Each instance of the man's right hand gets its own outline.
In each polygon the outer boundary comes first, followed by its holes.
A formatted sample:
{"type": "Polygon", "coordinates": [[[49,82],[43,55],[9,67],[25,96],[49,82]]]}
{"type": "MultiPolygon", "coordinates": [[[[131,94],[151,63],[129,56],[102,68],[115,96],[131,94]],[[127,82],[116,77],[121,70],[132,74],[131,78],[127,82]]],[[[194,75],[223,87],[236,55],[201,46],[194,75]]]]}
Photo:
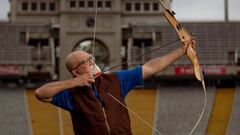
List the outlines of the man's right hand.
{"type": "Polygon", "coordinates": [[[91,84],[95,82],[94,78],[92,74],[93,73],[84,73],[86,74],[82,74],[72,79],[68,80],[52,82],[46,84],[37,89],[35,92],[36,97],[40,100],[46,102],[50,102],[52,101],[52,97],[58,93],[67,89],[75,87],[80,86],[80,87],[85,86],[91,87],[91,84]]]}
{"type": "Polygon", "coordinates": [[[82,74],[74,78],[73,79],[75,85],[78,86],[83,87],[81,86],[86,86],[91,87],[91,84],[95,82],[93,75],[90,73],[86,73],[82,74]]]}

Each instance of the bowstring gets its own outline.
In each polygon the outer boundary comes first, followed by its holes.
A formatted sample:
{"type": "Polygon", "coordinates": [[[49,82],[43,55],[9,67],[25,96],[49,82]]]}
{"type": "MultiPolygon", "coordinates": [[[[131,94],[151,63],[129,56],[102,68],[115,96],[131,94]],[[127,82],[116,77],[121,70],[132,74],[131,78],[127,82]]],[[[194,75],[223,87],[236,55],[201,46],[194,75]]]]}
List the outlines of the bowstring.
{"type": "MultiPolygon", "coordinates": [[[[118,103],[125,108],[132,114],[137,118],[148,126],[153,130],[159,135],[163,135],[159,130],[154,127],[148,122],[145,120],[139,115],[131,109],[122,103],[115,97],[112,94],[108,93],[107,93],[110,97],[118,103]]],[[[139,55],[135,57],[130,60],[126,60],[126,61],[119,64],[108,69],[102,72],[104,73],[108,71],[112,70],[122,65],[132,61],[133,59],[141,57],[151,53],[160,49],[167,46],[172,44],[180,40],[178,39],[173,41],[172,41],[165,44],[159,47],[149,51],[141,55],[139,55]]]]}
{"type": "Polygon", "coordinates": [[[92,48],[92,53],[91,53],[93,57],[95,54],[95,50],[96,36],[97,20],[98,8],[98,1],[100,0],[96,0],[95,7],[94,23],[93,35],[92,48]]]}
{"type": "Polygon", "coordinates": [[[106,93],[111,97],[117,102],[125,108],[130,112],[136,117],[147,125],[160,135],[162,135],[162,133],[151,125],[151,124],[146,121],[140,116],[135,112],[121,102],[111,94],[110,93],[106,93]]]}
{"type": "MultiPolygon", "coordinates": [[[[203,74],[201,72],[202,77],[202,81],[201,81],[203,89],[204,95],[204,105],[200,115],[196,123],[190,132],[189,135],[193,135],[192,134],[196,129],[200,122],[206,109],[207,99],[206,88],[205,83],[203,78],[203,74]]],[[[98,6],[98,0],[96,0],[95,8],[94,23],[93,37],[92,50],[92,56],[96,55],[95,54],[96,35],[97,22],[98,6]]],[[[125,105],[124,105],[117,99],[112,95],[109,93],[107,94],[120,104],[124,107],[130,112],[134,115],[140,120],[150,127],[160,135],[161,135],[160,131],[159,131],[155,128],[149,123],[147,122],[136,113],[129,108],[125,105]]],[[[135,59],[146,55],[152,53],[152,52],[169,45],[174,43],[175,42],[179,40],[175,40],[175,41],[170,42],[153,50],[152,50],[141,55],[137,56],[131,59],[135,59]]],[[[124,62],[123,62],[108,69],[102,72],[106,72],[114,69],[122,65],[132,61],[133,60],[128,60],[124,62]]],[[[160,0],[156,0],[161,3],[163,7],[164,5],[160,0]]]]}
{"type": "MultiPolygon", "coordinates": [[[[130,108],[123,104],[117,99],[112,95],[109,93],[107,93],[109,96],[125,108],[130,112],[136,117],[150,127],[157,133],[160,135],[162,135],[160,131],[155,128],[149,123],[146,121],[140,116],[135,112],[130,109],[130,108]]],[[[95,51],[96,37],[97,20],[98,8],[98,0],[96,0],[95,8],[94,23],[93,35],[92,48],[92,53],[91,53],[93,57],[95,55],[95,51]]],[[[150,51],[138,56],[137,56],[132,59],[144,56],[153,52],[154,51],[159,50],[159,49],[172,44],[175,42],[179,41],[179,39],[177,40],[175,40],[168,43],[164,45],[150,51]]],[[[121,63],[108,69],[104,71],[103,72],[103,73],[114,69],[118,67],[131,61],[133,60],[128,60],[126,61],[121,63]]]]}

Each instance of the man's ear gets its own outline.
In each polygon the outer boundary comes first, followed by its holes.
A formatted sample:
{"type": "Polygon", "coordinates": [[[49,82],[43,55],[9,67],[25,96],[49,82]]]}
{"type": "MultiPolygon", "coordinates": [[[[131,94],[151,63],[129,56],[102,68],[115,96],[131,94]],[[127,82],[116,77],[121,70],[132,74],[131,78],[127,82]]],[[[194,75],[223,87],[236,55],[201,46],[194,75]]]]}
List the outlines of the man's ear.
{"type": "Polygon", "coordinates": [[[77,70],[73,70],[72,73],[73,76],[75,77],[79,75],[79,74],[77,70]]]}

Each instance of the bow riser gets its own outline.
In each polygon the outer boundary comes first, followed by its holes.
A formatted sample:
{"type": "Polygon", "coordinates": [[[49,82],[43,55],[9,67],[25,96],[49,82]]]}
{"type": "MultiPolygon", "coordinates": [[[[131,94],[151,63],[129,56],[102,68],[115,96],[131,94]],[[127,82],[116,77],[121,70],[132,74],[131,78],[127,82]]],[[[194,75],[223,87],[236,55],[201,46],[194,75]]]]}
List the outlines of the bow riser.
{"type": "Polygon", "coordinates": [[[192,63],[195,76],[199,81],[202,81],[203,79],[201,73],[202,75],[202,71],[200,65],[198,61],[198,59],[195,48],[193,46],[191,42],[190,44],[188,44],[187,52],[187,56],[191,62],[192,63]]]}

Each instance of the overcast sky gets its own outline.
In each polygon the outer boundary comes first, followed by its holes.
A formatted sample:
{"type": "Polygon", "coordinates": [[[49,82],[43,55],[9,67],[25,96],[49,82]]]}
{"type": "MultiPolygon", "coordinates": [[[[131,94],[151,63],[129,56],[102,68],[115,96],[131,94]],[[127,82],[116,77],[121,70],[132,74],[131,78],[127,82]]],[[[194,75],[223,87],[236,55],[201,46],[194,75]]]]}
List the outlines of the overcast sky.
{"type": "MultiPolygon", "coordinates": [[[[176,17],[183,21],[222,21],[225,19],[224,2],[226,0],[171,0],[173,1],[171,7],[176,13],[176,17]]],[[[228,10],[229,20],[232,21],[240,21],[240,17],[239,12],[240,14],[240,7],[239,9],[240,4],[240,0],[228,0],[228,10]]]]}
{"type": "MultiPolygon", "coordinates": [[[[224,19],[224,0],[172,0],[172,10],[174,10],[176,14],[176,18],[181,21],[223,21],[224,19]]],[[[240,4],[240,0],[228,0],[229,6],[229,20],[232,21],[240,21],[240,17],[239,12],[240,14],[240,7],[239,9],[240,4]]],[[[9,11],[9,0],[0,0],[0,20],[7,20],[7,14],[9,11]]]]}

